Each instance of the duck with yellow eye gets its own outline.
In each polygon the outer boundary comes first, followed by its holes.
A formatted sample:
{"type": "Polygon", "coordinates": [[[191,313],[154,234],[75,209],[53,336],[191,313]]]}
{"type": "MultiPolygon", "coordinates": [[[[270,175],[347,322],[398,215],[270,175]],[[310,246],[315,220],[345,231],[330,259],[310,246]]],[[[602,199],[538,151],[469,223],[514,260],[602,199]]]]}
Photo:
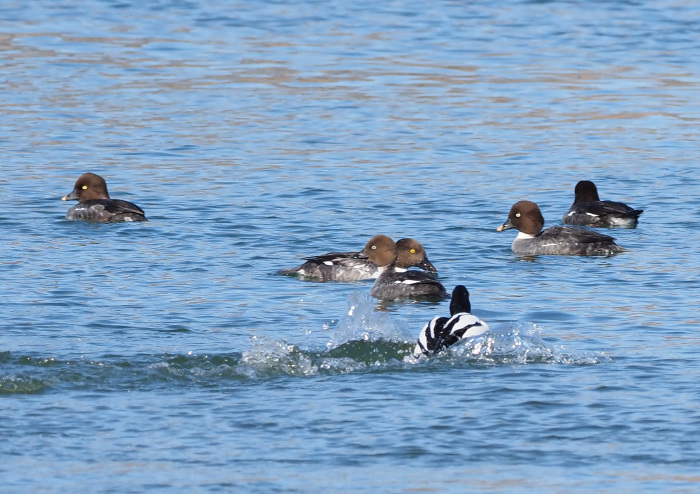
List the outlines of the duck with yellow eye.
{"type": "Polygon", "coordinates": [[[65,201],[78,199],[78,204],[69,209],[66,215],[66,219],[93,222],[128,222],[147,221],[144,211],[139,207],[128,201],[110,198],[107,189],[105,180],[99,175],[92,173],[85,173],[78,178],[72,191],[61,199],[65,201]]]}
{"type": "Polygon", "coordinates": [[[427,272],[407,269],[416,266],[429,270],[435,271],[434,267],[428,260],[424,249],[420,243],[413,239],[401,239],[398,243],[394,243],[390,238],[383,235],[377,235],[370,240],[364,250],[367,255],[377,266],[385,268],[374,283],[370,291],[370,295],[382,299],[441,299],[449,297],[443,285],[427,272]]]}
{"type": "MultiPolygon", "coordinates": [[[[376,279],[387,267],[380,267],[370,260],[364,249],[357,252],[333,252],[317,256],[305,258],[305,262],[297,267],[281,270],[276,274],[294,276],[304,280],[327,282],[332,281],[349,282],[372,279],[376,279]]],[[[411,239],[401,239],[396,243],[397,255],[401,260],[400,264],[407,267],[398,271],[405,271],[409,267],[417,267],[433,273],[438,271],[428,259],[424,249],[419,243],[411,239]]],[[[385,236],[374,236],[372,240],[385,236]]],[[[373,247],[378,248],[378,244],[374,243],[373,247]]]]}

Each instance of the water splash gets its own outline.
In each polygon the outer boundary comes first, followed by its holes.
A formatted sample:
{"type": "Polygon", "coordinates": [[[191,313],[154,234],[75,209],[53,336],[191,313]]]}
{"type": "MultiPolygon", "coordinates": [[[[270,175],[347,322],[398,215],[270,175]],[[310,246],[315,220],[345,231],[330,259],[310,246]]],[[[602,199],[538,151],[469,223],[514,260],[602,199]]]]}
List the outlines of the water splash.
{"type": "Polygon", "coordinates": [[[302,352],[297,346],[289,344],[283,341],[279,341],[264,337],[255,336],[251,338],[252,346],[249,350],[244,351],[236,368],[237,372],[247,377],[252,378],[270,377],[282,375],[303,376],[310,376],[318,373],[318,367],[312,360],[312,354],[302,352]]]}
{"type": "Polygon", "coordinates": [[[325,348],[304,350],[289,342],[258,336],[251,338],[251,346],[241,353],[210,355],[137,355],[128,357],[111,355],[96,359],[61,360],[44,356],[14,356],[9,352],[0,353],[0,394],[42,393],[54,388],[109,389],[141,389],[145,387],[178,385],[215,386],[232,381],[342,374],[361,372],[409,371],[415,368],[454,366],[533,364],[593,365],[612,361],[610,357],[600,352],[587,353],[569,352],[562,346],[548,342],[542,335],[542,328],[531,322],[515,322],[492,326],[488,333],[464,340],[435,356],[414,358],[415,336],[403,321],[388,313],[376,311],[374,301],[364,294],[354,294],[349,299],[346,314],[339,322],[325,348]]]}
{"type": "MultiPolygon", "coordinates": [[[[472,363],[515,364],[542,363],[576,365],[592,365],[612,361],[609,357],[603,353],[599,352],[587,354],[569,354],[562,345],[551,344],[545,341],[542,335],[542,328],[529,321],[508,323],[499,328],[492,327],[488,333],[467,339],[448,349],[436,357],[445,360],[465,360],[472,363]]],[[[425,356],[414,360],[426,360],[425,356]]],[[[407,357],[406,362],[412,361],[407,357]]]]}
{"type": "Polygon", "coordinates": [[[329,351],[352,341],[377,342],[384,341],[398,343],[414,343],[417,336],[403,321],[390,317],[389,313],[376,311],[376,301],[367,292],[356,292],[349,296],[346,313],[334,329],[330,340],[326,345],[329,351]]]}
{"type": "Polygon", "coordinates": [[[349,296],[346,312],[333,330],[325,350],[302,350],[293,344],[264,337],[255,337],[251,339],[252,347],[244,352],[236,368],[237,372],[249,378],[258,378],[278,375],[311,376],[319,374],[342,374],[352,372],[391,368],[401,365],[404,358],[409,355],[414,342],[414,336],[403,321],[394,319],[387,314],[376,310],[376,301],[366,293],[356,292],[349,296]]]}
{"type": "Polygon", "coordinates": [[[7,394],[26,394],[39,393],[45,390],[46,384],[42,380],[32,377],[20,375],[11,375],[0,378],[0,395],[7,394]]]}

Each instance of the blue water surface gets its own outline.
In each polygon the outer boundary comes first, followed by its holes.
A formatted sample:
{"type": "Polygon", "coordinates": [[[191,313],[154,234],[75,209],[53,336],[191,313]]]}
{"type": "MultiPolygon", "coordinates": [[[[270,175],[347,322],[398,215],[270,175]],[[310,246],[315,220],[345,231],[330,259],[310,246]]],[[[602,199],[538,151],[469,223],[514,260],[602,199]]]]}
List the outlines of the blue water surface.
{"type": "Polygon", "coordinates": [[[0,4],[0,233],[0,491],[5,492],[326,492],[697,492],[700,480],[699,250],[700,6],[685,0],[633,1],[369,2],[152,1],[38,1],[0,4]],[[368,295],[371,283],[315,283],[274,274],[312,254],[358,250],[376,233],[420,240],[448,290],[461,283],[470,288],[473,312],[489,323],[491,333],[429,360],[410,357],[419,331],[432,317],[449,313],[449,302],[379,302],[368,295]],[[595,180],[602,196],[644,209],[638,229],[609,231],[627,251],[614,257],[516,257],[511,251],[513,231],[497,232],[514,201],[537,201],[549,226],[559,224],[581,179],[595,180]],[[140,204],[151,221],[141,224],[91,224],[64,220],[69,204],[59,200],[87,170],[105,176],[112,196],[140,204]]]}

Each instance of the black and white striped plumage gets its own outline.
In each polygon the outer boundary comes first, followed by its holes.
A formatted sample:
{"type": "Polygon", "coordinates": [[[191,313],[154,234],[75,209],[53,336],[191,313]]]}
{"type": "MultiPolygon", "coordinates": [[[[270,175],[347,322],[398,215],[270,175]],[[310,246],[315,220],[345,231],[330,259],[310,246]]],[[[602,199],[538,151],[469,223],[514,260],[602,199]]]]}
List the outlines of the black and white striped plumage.
{"type": "Polygon", "coordinates": [[[434,317],[421,331],[414,352],[415,357],[435,354],[465,338],[474,337],[489,331],[488,325],[470,313],[471,308],[467,289],[462,285],[457,285],[453,292],[450,307],[451,317],[434,317]]]}

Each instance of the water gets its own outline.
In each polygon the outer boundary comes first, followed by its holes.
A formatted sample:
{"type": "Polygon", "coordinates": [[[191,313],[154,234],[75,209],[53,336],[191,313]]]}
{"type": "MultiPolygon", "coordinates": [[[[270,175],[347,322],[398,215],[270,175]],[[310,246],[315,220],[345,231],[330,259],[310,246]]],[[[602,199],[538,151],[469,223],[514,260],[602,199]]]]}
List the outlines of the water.
{"type": "Polygon", "coordinates": [[[91,0],[84,2],[5,2],[0,8],[1,275],[0,376],[0,491],[68,492],[87,486],[95,492],[396,492],[535,491],[696,492],[698,487],[700,406],[698,350],[698,161],[700,10],[693,2],[454,2],[416,3],[158,1],[141,4],[91,0]],[[358,249],[375,233],[420,239],[448,289],[461,282],[470,288],[473,310],[493,329],[488,339],[418,363],[409,357],[422,324],[448,311],[448,303],[379,303],[367,296],[370,284],[309,283],[273,274],[298,263],[302,255],[358,249]],[[645,209],[638,229],[612,232],[629,251],[611,258],[518,258],[510,252],[513,232],[495,232],[515,200],[538,201],[549,226],[560,222],[579,179],[594,179],[602,195],[645,209]],[[148,224],[91,225],[63,219],[69,205],[60,201],[85,170],[105,175],[112,196],[134,201],[147,211],[148,224]]]}

